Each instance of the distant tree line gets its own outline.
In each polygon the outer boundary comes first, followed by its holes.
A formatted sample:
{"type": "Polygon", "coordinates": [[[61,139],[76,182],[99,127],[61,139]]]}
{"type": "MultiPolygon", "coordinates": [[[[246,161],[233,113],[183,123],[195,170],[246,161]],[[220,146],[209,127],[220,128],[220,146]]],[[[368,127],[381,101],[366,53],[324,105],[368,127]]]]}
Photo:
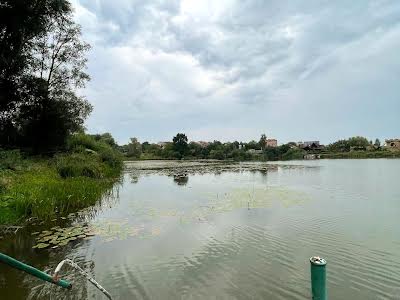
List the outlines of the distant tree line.
{"type": "Polygon", "coordinates": [[[137,138],[131,138],[131,142],[125,145],[119,146],[120,151],[124,153],[128,158],[137,159],[205,159],[228,160],[242,161],[257,160],[272,160],[295,159],[302,159],[304,150],[298,149],[292,149],[290,144],[286,144],[276,147],[266,147],[266,137],[263,133],[259,141],[241,142],[236,141],[223,143],[217,140],[207,143],[194,142],[194,141],[189,142],[187,136],[183,133],[179,133],[169,142],[155,144],[147,142],[140,143],[137,138]],[[257,153],[253,153],[252,150],[257,150],[257,153]]]}
{"type": "MultiPolygon", "coordinates": [[[[127,157],[133,159],[205,159],[228,160],[240,161],[261,160],[275,161],[276,160],[286,160],[303,159],[304,155],[309,153],[294,142],[290,142],[276,147],[268,147],[266,142],[267,138],[265,134],[262,134],[258,142],[253,140],[248,142],[242,142],[236,141],[223,143],[216,140],[207,143],[201,142],[188,141],[188,137],[182,133],[178,133],[171,141],[162,143],[152,143],[146,142],[140,143],[137,138],[131,138],[130,143],[118,147],[121,152],[127,157]]],[[[321,150],[317,150],[321,153],[336,153],[349,152],[352,150],[380,150],[382,146],[378,138],[374,143],[363,137],[356,136],[345,140],[340,140],[330,144],[321,150]]]]}
{"type": "Polygon", "coordinates": [[[93,108],[78,92],[79,89],[84,87],[89,78],[85,71],[87,59],[85,55],[91,46],[81,40],[81,29],[73,20],[71,4],[66,0],[0,0],[0,148],[24,148],[39,153],[56,150],[65,147],[68,136],[75,132],[82,130],[84,121],[93,108]]]}

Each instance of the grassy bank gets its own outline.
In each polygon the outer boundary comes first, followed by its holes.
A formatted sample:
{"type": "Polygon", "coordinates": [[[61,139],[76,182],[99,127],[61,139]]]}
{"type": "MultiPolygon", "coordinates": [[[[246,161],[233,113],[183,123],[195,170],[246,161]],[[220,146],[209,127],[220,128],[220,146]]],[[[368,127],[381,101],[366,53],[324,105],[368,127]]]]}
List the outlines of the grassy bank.
{"type": "Polygon", "coordinates": [[[374,158],[400,158],[400,151],[381,150],[379,151],[361,151],[339,152],[334,152],[322,153],[321,156],[322,159],[353,159],[374,158]]]}
{"type": "Polygon", "coordinates": [[[0,224],[16,224],[27,218],[35,217],[41,220],[46,220],[69,213],[94,204],[108,191],[119,177],[122,167],[122,160],[120,154],[109,145],[81,133],[70,138],[66,152],[58,154],[50,158],[36,157],[26,157],[18,151],[0,151],[0,224]]]}

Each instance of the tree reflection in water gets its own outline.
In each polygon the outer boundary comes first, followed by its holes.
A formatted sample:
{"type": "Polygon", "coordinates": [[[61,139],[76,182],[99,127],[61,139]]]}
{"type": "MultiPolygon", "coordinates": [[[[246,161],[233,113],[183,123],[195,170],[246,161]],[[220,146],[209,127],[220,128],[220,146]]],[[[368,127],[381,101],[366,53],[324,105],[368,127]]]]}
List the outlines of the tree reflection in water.
{"type": "Polygon", "coordinates": [[[189,180],[189,176],[186,174],[177,174],[179,175],[174,175],[173,177],[173,181],[178,185],[183,186],[187,185],[187,184],[189,180]]]}

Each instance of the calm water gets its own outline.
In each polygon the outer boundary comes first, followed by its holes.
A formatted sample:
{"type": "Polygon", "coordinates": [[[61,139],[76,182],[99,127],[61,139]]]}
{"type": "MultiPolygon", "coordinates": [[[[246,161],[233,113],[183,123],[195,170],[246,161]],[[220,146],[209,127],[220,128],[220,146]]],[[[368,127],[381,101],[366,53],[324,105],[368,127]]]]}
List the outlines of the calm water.
{"type": "MultiPolygon", "coordinates": [[[[163,164],[145,163],[128,165],[122,181],[115,189],[112,197],[103,200],[101,204],[72,222],[87,223],[96,228],[98,234],[92,238],[71,243],[59,250],[33,250],[34,240],[30,233],[39,228],[28,228],[0,241],[0,251],[13,256],[44,270],[52,271],[59,261],[66,257],[71,258],[89,272],[117,299],[310,299],[309,256],[320,255],[328,260],[328,286],[330,299],[400,299],[400,178],[400,160],[328,160],[284,163],[266,167],[265,162],[231,167],[173,167],[167,170],[148,170],[160,168],[163,164]]],[[[65,291],[50,284],[46,284],[0,264],[0,299],[103,299],[103,295],[71,269],[65,269],[64,277],[75,285],[71,291],[65,291]]],[[[57,225],[69,226],[71,221],[66,220],[57,225]]]]}

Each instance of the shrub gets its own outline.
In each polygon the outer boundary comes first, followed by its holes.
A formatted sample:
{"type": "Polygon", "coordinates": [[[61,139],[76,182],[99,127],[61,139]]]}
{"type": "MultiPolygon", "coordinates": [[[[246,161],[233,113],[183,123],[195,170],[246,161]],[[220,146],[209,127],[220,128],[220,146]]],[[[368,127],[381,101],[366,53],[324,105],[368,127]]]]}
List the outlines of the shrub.
{"type": "Polygon", "coordinates": [[[115,168],[120,168],[122,165],[122,155],[115,150],[111,148],[103,148],[99,153],[100,158],[102,161],[103,162],[107,163],[110,167],[115,168]]]}
{"type": "Polygon", "coordinates": [[[97,153],[100,159],[100,161],[106,163],[109,167],[120,170],[122,166],[122,155],[119,151],[112,147],[105,141],[101,139],[97,139],[93,136],[87,135],[83,133],[79,133],[71,136],[67,141],[68,149],[71,151],[81,153],[91,154],[93,155],[97,153]]]}
{"type": "Polygon", "coordinates": [[[87,177],[96,178],[100,178],[104,177],[104,173],[101,165],[97,158],[89,154],[74,153],[69,155],[60,155],[56,157],[55,161],[57,173],[63,178],[83,176],[87,177]]]}
{"type": "Polygon", "coordinates": [[[287,152],[282,155],[282,159],[285,160],[299,160],[303,159],[304,155],[305,154],[303,150],[299,149],[289,149],[287,152]]]}
{"type": "Polygon", "coordinates": [[[95,151],[99,151],[101,147],[101,142],[96,141],[92,136],[87,135],[83,133],[79,133],[70,136],[67,141],[67,150],[77,152],[81,152],[85,149],[90,149],[95,151]]]}

